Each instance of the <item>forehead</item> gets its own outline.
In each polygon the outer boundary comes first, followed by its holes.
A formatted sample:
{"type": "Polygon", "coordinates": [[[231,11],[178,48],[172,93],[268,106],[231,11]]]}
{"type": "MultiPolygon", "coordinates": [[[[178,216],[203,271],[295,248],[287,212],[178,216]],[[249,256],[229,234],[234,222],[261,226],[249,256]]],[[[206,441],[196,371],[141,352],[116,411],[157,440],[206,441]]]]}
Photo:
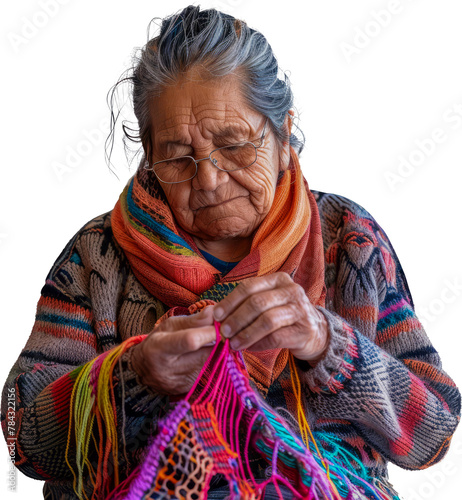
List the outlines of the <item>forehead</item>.
{"type": "Polygon", "coordinates": [[[224,77],[212,79],[202,79],[197,73],[181,78],[175,85],[167,86],[160,95],[151,99],[149,103],[149,111],[152,125],[151,130],[152,138],[155,144],[161,144],[167,141],[193,140],[201,138],[207,140],[218,135],[245,135],[253,131],[255,126],[261,119],[261,115],[249,106],[243,94],[239,77],[235,75],[228,75],[224,77]]]}

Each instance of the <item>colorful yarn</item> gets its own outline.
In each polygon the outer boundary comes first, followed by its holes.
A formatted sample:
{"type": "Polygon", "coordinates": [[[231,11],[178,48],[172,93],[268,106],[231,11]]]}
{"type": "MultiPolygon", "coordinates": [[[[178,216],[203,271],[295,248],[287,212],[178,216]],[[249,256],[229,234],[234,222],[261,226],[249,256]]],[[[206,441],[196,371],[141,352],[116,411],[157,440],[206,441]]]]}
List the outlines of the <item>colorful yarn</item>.
{"type": "Polygon", "coordinates": [[[94,488],[92,498],[101,498],[109,492],[110,488],[108,468],[109,455],[112,455],[114,470],[112,480],[115,484],[119,484],[118,456],[118,446],[116,414],[113,380],[113,370],[121,355],[128,349],[144,339],[147,335],[140,335],[129,339],[110,351],[98,357],[78,369],[78,375],[73,388],[70,405],[70,421],[65,457],[74,477],[73,485],[75,493],[81,498],[88,498],[83,488],[83,479],[87,471],[94,488]],[[90,440],[98,443],[98,462],[96,472],[88,457],[90,440]],[[74,470],[69,460],[70,443],[73,442],[76,449],[75,457],[78,471],[74,470]],[[97,431],[94,425],[95,419],[97,423],[97,431]]]}
{"type": "Polygon", "coordinates": [[[143,340],[144,336],[132,337],[95,362],[87,364],[77,376],[72,395],[72,421],[69,438],[73,435],[77,444],[77,470],[74,474],[74,489],[79,498],[87,498],[82,488],[83,475],[87,469],[94,486],[93,498],[106,498],[112,500],[144,500],[166,498],[205,500],[212,478],[217,474],[223,474],[229,485],[229,499],[258,500],[264,497],[265,488],[271,483],[282,500],[280,484],[292,492],[293,498],[313,500],[350,500],[361,499],[390,500],[397,499],[367,476],[366,469],[331,436],[319,435],[317,443],[304,416],[300,386],[292,355],[290,361],[292,381],[297,403],[300,431],[300,437],[292,432],[282,418],[262,398],[252,387],[241,353],[230,350],[229,340],[222,342],[216,322],[217,342],[209,358],[186,397],[175,404],[172,410],[159,422],[158,431],[152,438],[138,467],[124,480],[120,482],[116,459],[117,447],[112,371],[118,359],[129,347],[143,340]],[[92,468],[87,456],[90,439],[97,441],[96,431],[99,438],[99,457],[97,471],[92,468]],[[270,472],[265,480],[257,479],[252,463],[256,458],[263,460],[270,472]],[[114,460],[113,490],[109,491],[107,464],[111,454],[114,460]],[[328,445],[326,449],[320,446],[320,441],[328,445]]]}

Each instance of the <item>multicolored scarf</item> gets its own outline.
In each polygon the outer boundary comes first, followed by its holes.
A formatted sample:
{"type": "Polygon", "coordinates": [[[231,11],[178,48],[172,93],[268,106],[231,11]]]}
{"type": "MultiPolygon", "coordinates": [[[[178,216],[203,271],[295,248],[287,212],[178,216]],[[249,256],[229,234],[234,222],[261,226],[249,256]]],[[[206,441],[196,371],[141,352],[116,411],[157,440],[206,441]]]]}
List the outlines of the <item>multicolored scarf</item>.
{"type": "MultiPolygon", "coordinates": [[[[324,255],[320,219],[316,202],[301,171],[297,153],[291,148],[289,168],[280,175],[271,209],[253,237],[250,253],[224,276],[202,256],[192,237],[177,224],[155,175],[150,171],[140,168],[124,189],[112,212],[112,226],[114,235],[128,259],[135,275],[150,293],[170,308],[161,320],[173,315],[192,313],[205,305],[219,302],[243,280],[255,276],[262,276],[280,271],[287,273],[303,287],[312,304],[324,306],[326,290],[324,282],[324,255]]],[[[288,349],[276,349],[258,353],[244,352],[244,358],[251,377],[260,388],[267,389],[284,368],[288,360],[288,349]]]]}
{"type": "MultiPolygon", "coordinates": [[[[151,439],[138,466],[124,479],[119,478],[118,459],[117,416],[112,372],[125,351],[145,339],[147,335],[133,336],[70,374],[75,380],[72,391],[68,442],[75,441],[78,446],[72,461],[77,463],[77,471],[73,470],[69,458],[70,448],[66,449],[66,460],[74,475],[74,490],[79,498],[88,498],[84,492],[84,473],[88,474],[94,487],[92,499],[105,498],[113,500],[206,499],[212,478],[220,473],[229,485],[229,500],[261,500],[269,483],[283,500],[282,487],[295,499],[320,500],[400,500],[383,483],[368,476],[365,467],[330,435],[311,432],[305,416],[300,384],[294,358],[284,349],[259,353],[238,352],[230,349],[229,340],[221,341],[219,323],[215,323],[217,342],[194,385],[185,397],[173,404],[173,408],[158,423],[158,431],[151,439]],[[251,377],[259,388],[268,386],[289,362],[296,421],[299,425],[299,435],[294,433],[282,418],[250,384],[251,377]],[[251,465],[256,458],[267,464],[267,479],[257,479],[251,465]],[[97,444],[98,463],[95,471],[88,457],[90,442],[97,444]],[[115,473],[108,475],[108,463],[112,458],[115,473]]],[[[148,171],[139,170],[127,185],[114,209],[112,220],[114,235],[126,254],[136,276],[152,294],[170,308],[161,320],[175,314],[192,314],[201,308],[220,300],[245,278],[281,271],[288,272],[305,290],[312,303],[324,305],[325,296],[323,251],[320,221],[315,200],[302,176],[296,155],[292,149],[290,167],[279,179],[272,208],[254,236],[250,254],[224,277],[201,256],[192,238],[178,227],[157,182],[148,171]]]]}

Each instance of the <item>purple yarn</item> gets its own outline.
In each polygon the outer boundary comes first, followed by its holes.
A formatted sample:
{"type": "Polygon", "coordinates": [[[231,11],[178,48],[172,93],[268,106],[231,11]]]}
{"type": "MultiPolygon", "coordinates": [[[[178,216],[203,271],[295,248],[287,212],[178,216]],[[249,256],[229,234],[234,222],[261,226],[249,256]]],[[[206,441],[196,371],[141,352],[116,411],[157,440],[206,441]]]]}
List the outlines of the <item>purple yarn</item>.
{"type": "Polygon", "coordinates": [[[125,500],[138,500],[144,497],[144,492],[148,490],[152,485],[153,478],[155,478],[159,463],[160,454],[159,451],[165,449],[176,433],[179,425],[181,421],[189,410],[191,406],[186,400],[181,400],[170,413],[160,420],[158,432],[147,448],[148,452],[144,458],[138,475],[131,484],[125,500]]]}

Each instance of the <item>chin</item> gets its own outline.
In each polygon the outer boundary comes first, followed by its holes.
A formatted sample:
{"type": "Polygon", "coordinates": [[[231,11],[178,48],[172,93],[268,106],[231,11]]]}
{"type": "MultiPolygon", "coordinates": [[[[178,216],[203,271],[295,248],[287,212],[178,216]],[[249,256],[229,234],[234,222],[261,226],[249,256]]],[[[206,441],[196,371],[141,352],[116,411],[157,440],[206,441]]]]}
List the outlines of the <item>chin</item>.
{"type": "Polygon", "coordinates": [[[211,229],[210,227],[205,229],[202,231],[195,233],[196,236],[205,240],[216,241],[237,238],[235,239],[247,238],[253,234],[253,228],[248,226],[239,228],[232,228],[228,225],[220,225],[221,227],[211,229]]]}

